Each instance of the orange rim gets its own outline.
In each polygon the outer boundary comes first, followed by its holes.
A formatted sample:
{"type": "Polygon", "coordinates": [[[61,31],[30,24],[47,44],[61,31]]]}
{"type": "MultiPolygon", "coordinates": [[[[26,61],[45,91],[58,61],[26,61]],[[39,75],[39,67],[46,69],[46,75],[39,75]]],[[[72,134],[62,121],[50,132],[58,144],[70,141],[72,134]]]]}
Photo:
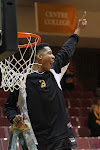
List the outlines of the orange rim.
{"type": "MultiPolygon", "coordinates": [[[[18,32],[17,36],[19,37],[17,38],[27,38],[31,36],[32,37],[36,38],[37,40],[36,44],[37,43],[38,45],[41,41],[41,37],[35,34],[22,32],[18,32]]],[[[33,43],[20,45],[17,46],[20,48],[24,48],[28,47],[35,46],[35,42],[33,43]]]]}

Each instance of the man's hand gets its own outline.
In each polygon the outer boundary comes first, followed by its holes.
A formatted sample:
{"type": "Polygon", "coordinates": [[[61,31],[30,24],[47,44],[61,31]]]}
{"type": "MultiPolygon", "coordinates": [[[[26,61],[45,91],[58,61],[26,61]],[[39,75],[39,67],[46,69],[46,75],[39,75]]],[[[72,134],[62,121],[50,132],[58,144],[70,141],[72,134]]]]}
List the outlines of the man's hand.
{"type": "Polygon", "coordinates": [[[80,35],[80,31],[84,29],[87,24],[86,16],[86,12],[85,10],[81,19],[80,18],[77,26],[77,28],[74,33],[78,35],[79,36],[80,35]]]}
{"type": "Polygon", "coordinates": [[[21,115],[15,115],[17,116],[13,119],[13,123],[16,125],[18,125],[19,122],[23,122],[23,119],[21,115]]]}

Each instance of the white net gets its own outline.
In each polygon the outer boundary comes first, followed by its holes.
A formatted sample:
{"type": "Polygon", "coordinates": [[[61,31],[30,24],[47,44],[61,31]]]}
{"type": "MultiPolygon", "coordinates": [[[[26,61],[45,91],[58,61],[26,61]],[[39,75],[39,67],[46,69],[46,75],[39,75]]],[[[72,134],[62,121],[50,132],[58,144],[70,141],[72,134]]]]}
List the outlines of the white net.
{"type": "Polygon", "coordinates": [[[6,60],[0,62],[0,67],[2,75],[1,88],[3,88],[5,92],[6,91],[10,90],[12,93],[15,89],[17,90],[21,88],[26,88],[25,83],[26,83],[26,79],[27,75],[33,72],[33,69],[32,68],[35,61],[36,52],[36,48],[37,42],[38,39],[35,39],[35,44],[34,48],[31,44],[30,51],[31,49],[30,55],[28,59],[29,60],[25,60],[25,56],[28,49],[28,47],[31,43],[31,36],[30,36],[27,38],[28,42],[27,46],[24,51],[24,52],[19,48],[18,47],[20,58],[21,59],[17,59],[14,54],[7,59],[4,59],[6,60]]]}

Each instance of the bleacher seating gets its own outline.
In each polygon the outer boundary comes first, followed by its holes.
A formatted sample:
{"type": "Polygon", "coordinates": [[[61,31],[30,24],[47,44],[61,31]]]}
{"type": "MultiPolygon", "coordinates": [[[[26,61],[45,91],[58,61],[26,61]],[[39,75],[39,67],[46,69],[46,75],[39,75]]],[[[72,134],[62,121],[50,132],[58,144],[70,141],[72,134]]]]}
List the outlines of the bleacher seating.
{"type": "Polygon", "coordinates": [[[68,102],[66,97],[65,103],[67,103],[67,109],[69,116],[69,118],[73,126],[73,130],[75,137],[88,137],[90,136],[90,132],[88,128],[88,116],[91,110],[91,107],[94,101],[90,98],[83,99],[83,97],[79,98],[75,98],[75,99],[71,97],[69,99],[68,97],[68,102]]]}
{"type": "Polygon", "coordinates": [[[90,140],[91,147],[95,149],[100,149],[100,137],[96,138],[89,138],[90,140]]]}
{"type": "MultiPolygon", "coordinates": [[[[5,139],[0,139],[0,150],[7,150],[9,141],[6,137],[5,139]]],[[[21,143],[20,145],[19,139],[16,147],[16,150],[22,150],[21,143]]]]}
{"type": "Polygon", "coordinates": [[[9,138],[9,127],[2,126],[1,128],[0,126],[0,138],[9,138]]]}
{"type": "Polygon", "coordinates": [[[79,121],[79,125],[82,127],[87,127],[88,125],[88,117],[87,116],[85,117],[78,117],[79,121]]]}
{"type": "Polygon", "coordinates": [[[72,149],[75,150],[100,150],[100,138],[96,138],[95,136],[95,138],[85,137],[86,138],[78,137],[80,138],[76,138],[76,139],[78,146],[78,147],[72,149]]]}
{"type": "Polygon", "coordinates": [[[87,108],[85,107],[91,107],[93,103],[92,99],[86,98],[82,99],[81,98],[81,103],[82,107],[83,107],[87,108]]]}
{"type": "Polygon", "coordinates": [[[78,134],[78,132],[77,127],[75,126],[72,127],[75,138],[76,137],[80,136],[78,134]]]}
{"type": "Polygon", "coordinates": [[[77,98],[81,98],[82,96],[82,91],[81,93],[78,89],[77,91],[72,91],[71,96],[71,97],[76,99],[77,98]]]}
{"type": "Polygon", "coordinates": [[[66,90],[64,90],[63,93],[64,97],[67,98],[65,97],[70,98],[71,95],[69,94],[71,93],[66,90]]]}
{"type": "Polygon", "coordinates": [[[65,103],[66,107],[69,107],[70,103],[69,105],[69,99],[68,98],[66,99],[65,97],[65,103]]]}
{"type": "Polygon", "coordinates": [[[81,107],[80,110],[80,115],[83,117],[88,117],[89,113],[90,113],[91,109],[90,107],[81,107]]]}
{"type": "Polygon", "coordinates": [[[6,139],[2,139],[1,137],[0,142],[0,144],[1,150],[7,150],[8,144],[8,140],[6,139]]]}
{"type": "Polygon", "coordinates": [[[90,149],[90,144],[88,138],[77,138],[78,149],[90,149]]]}
{"type": "Polygon", "coordinates": [[[79,98],[75,99],[77,98],[71,98],[73,99],[69,99],[70,107],[81,107],[81,102],[79,98]]]}
{"type": "Polygon", "coordinates": [[[7,98],[0,98],[0,107],[4,107],[4,106],[6,99],[7,98]]]}
{"type": "Polygon", "coordinates": [[[78,131],[79,137],[89,137],[90,136],[90,132],[88,128],[86,127],[82,127],[82,126],[78,128],[78,131]]]}
{"type": "Polygon", "coordinates": [[[79,124],[79,122],[78,117],[73,117],[72,115],[69,119],[73,126],[78,126],[79,124]]]}
{"type": "MultiPolygon", "coordinates": [[[[73,148],[71,149],[73,150],[100,150],[100,138],[96,138],[84,137],[86,138],[78,137],[80,138],[76,138],[76,139],[78,146],[79,147],[73,148]]],[[[0,139],[0,150],[8,150],[7,149],[8,143],[8,139],[4,138],[6,139],[0,139]],[[3,146],[3,149],[2,148],[3,146]]],[[[17,148],[16,150],[22,150],[20,143],[18,141],[17,148]]]]}
{"type": "Polygon", "coordinates": [[[75,76],[74,77],[74,90],[72,91],[67,91],[65,88],[64,95],[66,106],[66,108],[68,112],[70,121],[71,121],[73,127],[73,131],[74,135],[76,138],[78,145],[78,147],[72,149],[79,150],[100,150],[100,139],[99,137],[95,138],[89,137],[90,136],[90,132],[88,128],[88,116],[91,110],[91,106],[97,102],[92,91],[84,91],[83,88],[77,79],[77,75],[75,71],[75,68],[73,68],[73,64],[71,62],[71,69],[75,76]]]}
{"type": "Polygon", "coordinates": [[[69,116],[77,116],[75,117],[80,116],[80,109],[78,108],[68,108],[67,111],[68,109],[69,116]]]}
{"type": "Polygon", "coordinates": [[[90,99],[94,98],[93,92],[91,91],[87,91],[83,92],[83,93],[82,97],[85,98],[92,98],[90,99]]]}
{"type": "Polygon", "coordinates": [[[8,92],[4,92],[1,88],[0,91],[0,98],[7,98],[8,94],[8,92]]]}
{"type": "Polygon", "coordinates": [[[0,126],[10,126],[10,124],[7,118],[8,117],[0,117],[0,126]]]}

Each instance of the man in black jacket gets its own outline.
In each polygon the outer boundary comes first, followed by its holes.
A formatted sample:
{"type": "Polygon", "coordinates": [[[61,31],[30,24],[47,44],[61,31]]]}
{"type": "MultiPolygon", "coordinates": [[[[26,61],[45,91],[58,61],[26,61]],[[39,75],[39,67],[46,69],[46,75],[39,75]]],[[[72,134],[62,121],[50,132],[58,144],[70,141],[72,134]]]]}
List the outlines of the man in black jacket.
{"type": "MultiPolygon", "coordinates": [[[[87,22],[85,18],[86,16],[86,12],[84,12],[83,16],[79,21],[77,28],[74,33],[69,38],[67,42],[63,45],[61,49],[57,54],[58,55],[54,56],[51,49],[48,45],[49,44],[42,43],[36,46],[36,56],[35,65],[33,65],[33,73],[32,73],[27,76],[26,83],[26,89],[20,89],[19,91],[15,91],[10,93],[6,102],[5,107],[6,114],[10,122],[11,123],[18,124],[21,119],[22,121],[22,116],[27,117],[28,117],[28,121],[30,121],[31,130],[35,132],[32,132],[34,139],[35,143],[38,142],[37,146],[38,150],[70,150],[72,146],[73,147],[77,146],[72,130],[72,126],[69,120],[64,101],[64,98],[62,93],[62,89],[60,83],[61,79],[68,67],[70,59],[74,53],[79,37],[81,30],[86,26],[87,22]],[[21,114],[22,115],[18,115],[17,108],[17,101],[20,108],[21,114]]],[[[24,122],[26,121],[25,119],[24,122]]]]}

